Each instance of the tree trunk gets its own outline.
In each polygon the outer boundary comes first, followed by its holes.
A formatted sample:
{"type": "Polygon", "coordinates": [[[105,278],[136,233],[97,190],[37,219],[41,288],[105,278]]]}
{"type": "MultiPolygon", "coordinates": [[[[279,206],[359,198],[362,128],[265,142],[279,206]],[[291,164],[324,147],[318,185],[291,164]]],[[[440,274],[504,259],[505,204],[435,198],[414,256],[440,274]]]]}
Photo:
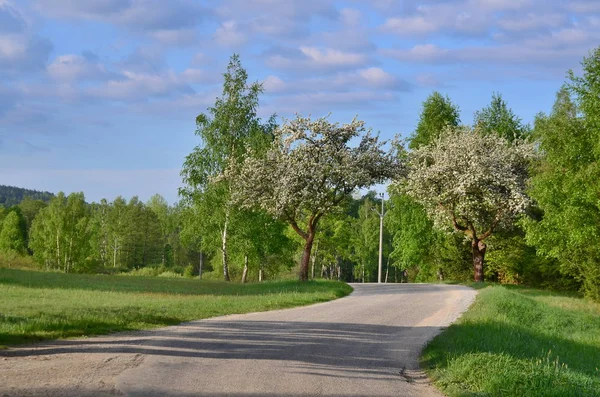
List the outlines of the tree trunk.
{"type": "Polygon", "coordinates": [[[259,277],[259,282],[262,282],[264,280],[264,276],[263,265],[262,262],[260,265],[258,279],[259,277]]]}
{"type": "Polygon", "coordinates": [[[385,279],[384,283],[388,283],[389,267],[389,261],[390,263],[389,256],[387,261],[386,268],[385,279]]]}
{"type": "Polygon", "coordinates": [[[302,257],[300,264],[300,268],[299,275],[300,281],[308,281],[308,273],[310,257],[315,235],[312,230],[308,235],[305,241],[306,241],[302,257]]]}
{"type": "Polygon", "coordinates": [[[59,270],[61,268],[60,249],[60,234],[58,230],[57,229],[56,240],[56,245],[57,249],[56,253],[57,261],[56,265],[59,270]]]}
{"type": "Polygon", "coordinates": [[[317,241],[314,254],[312,256],[312,262],[311,277],[314,281],[315,277],[315,268],[316,258],[318,251],[318,241],[317,241]]]}
{"type": "Polygon", "coordinates": [[[365,266],[363,262],[362,269],[362,283],[365,283],[365,266]]]}
{"type": "Polygon", "coordinates": [[[203,263],[203,255],[202,251],[200,251],[199,256],[199,279],[202,279],[203,263]]]}
{"type": "Polygon", "coordinates": [[[247,282],[248,268],[248,257],[246,254],[244,257],[244,266],[243,271],[241,283],[245,283],[247,282]]]}
{"type": "Polygon", "coordinates": [[[225,281],[230,281],[229,271],[228,266],[227,240],[227,232],[229,220],[229,210],[226,210],[225,221],[223,226],[222,241],[222,255],[223,273],[225,281]]]}
{"type": "Polygon", "coordinates": [[[118,247],[117,243],[117,239],[115,237],[114,241],[113,250],[113,267],[116,268],[117,255],[118,247]]]}
{"type": "Polygon", "coordinates": [[[475,282],[483,282],[484,280],[483,268],[484,264],[484,260],[486,249],[486,244],[482,241],[474,239],[476,240],[472,240],[473,265],[474,269],[474,278],[475,282]]]}

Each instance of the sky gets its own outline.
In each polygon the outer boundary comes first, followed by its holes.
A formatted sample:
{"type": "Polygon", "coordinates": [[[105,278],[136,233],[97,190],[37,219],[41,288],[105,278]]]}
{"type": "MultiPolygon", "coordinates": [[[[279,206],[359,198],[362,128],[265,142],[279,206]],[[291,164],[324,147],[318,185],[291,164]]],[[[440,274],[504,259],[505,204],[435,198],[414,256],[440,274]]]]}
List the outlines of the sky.
{"type": "Polygon", "coordinates": [[[274,113],[282,120],[297,113],[314,117],[329,116],[332,121],[344,123],[357,116],[384,139],[410,135],[417,123],[422,102],[436,89],[460,106],[462,123],[472,124],[474,112],[488,105],[494,92],[500,93],[514,112],[528,124],[540,110],[548,113],[569,69],[579,72],[581,59],[600,43],[600,0],[439,0],[435,1],[355,0],[167,0],[0,0],[0,184],[66,193],[84,191],[87,201],[137,196],[144,201],[157,192],[174,204],[181,181],[179,174],[184,158],[200,142],[195,133],[195,117],[211,106],[222,91],[222,75],[232,54],[238,52],[251,80],[264,83],[259,115],[265,118],[274,113]]]}

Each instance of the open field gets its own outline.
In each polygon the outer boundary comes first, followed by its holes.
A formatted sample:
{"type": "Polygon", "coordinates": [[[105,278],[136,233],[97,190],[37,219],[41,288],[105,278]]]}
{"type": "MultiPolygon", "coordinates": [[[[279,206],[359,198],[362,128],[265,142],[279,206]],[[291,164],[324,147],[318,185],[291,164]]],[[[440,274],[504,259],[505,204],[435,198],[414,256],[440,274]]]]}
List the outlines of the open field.
{"type": "Polygon", "coordinates": [[[432,341],[423,352],[422,363],[439,387],[450,396],[600,396],[600,305],[577,297],[552,292],[505,286],[491,286],[480,290],[476,301],[460,320],[432,341]]]}
{"type": "Polygon", "coordinates": [[[290,281],[243,285],[223,282],[147,277],[128,277],[97,275],[80,275],[8,269],[0,269],[0,345],[13,345],[40,340],[102,334],[111,332],[137,330],[177,324],[186,321],[222,315],[286,308],[330,300],[349,294],[353,289],[344,283],[323,281],[302,283],[290,281]]]}

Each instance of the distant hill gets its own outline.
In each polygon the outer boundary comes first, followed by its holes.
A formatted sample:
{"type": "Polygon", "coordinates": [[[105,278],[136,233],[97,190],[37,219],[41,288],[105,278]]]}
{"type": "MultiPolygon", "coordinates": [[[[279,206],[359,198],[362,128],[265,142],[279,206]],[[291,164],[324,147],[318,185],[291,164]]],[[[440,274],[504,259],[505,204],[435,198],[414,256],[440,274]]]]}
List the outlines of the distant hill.
{"type": "Polygon", "coordinates": [[[0,206],[9,207],[19,204],[25,197],[29,197],[36,200],[40,200],[48,202],[54,197],[53,193],[27,189],[16,187],[10,186],[0,185],[0,206]]]}

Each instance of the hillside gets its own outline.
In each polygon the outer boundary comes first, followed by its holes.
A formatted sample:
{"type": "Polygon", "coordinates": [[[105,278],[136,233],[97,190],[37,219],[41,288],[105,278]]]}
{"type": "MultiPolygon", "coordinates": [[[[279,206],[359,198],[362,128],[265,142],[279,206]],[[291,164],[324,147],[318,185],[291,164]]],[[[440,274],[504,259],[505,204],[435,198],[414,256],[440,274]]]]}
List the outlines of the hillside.
{"type": "Polygon", "coordinates": [[[0,206],[9,207],[19,204],[25,197],[29,197],[36,200],[41,200],[47,202],[55,195],[49,192],[45,192],[10,186],[0,185],[0,206]]]}

